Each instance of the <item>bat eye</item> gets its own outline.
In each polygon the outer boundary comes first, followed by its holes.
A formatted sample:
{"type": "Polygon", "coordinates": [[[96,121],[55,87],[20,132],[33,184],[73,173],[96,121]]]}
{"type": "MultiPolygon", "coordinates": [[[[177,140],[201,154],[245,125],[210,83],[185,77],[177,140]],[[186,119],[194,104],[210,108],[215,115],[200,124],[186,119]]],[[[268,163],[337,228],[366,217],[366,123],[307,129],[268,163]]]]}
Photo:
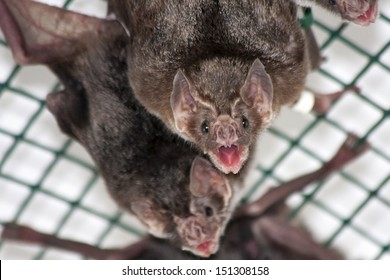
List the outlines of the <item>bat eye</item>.
{"type": "Polygon", "coordinates": [[[205,119],[201,125],[201,129],[204,134],[207,134],[209,131],[209,125],[207,121],[205,119]]]}
{"type": "Polygon", "coordinates": [[[249,127],[249,121],[244,115],[242,118],[242,123],[244,129],[245,127],[245,129],[249,127]]]}
{"type": "Polygon", "coordinates": [[[205,207],[205,214],[208,218],[209,217],[213,216],[213,209],[210,207],[205,207]]]}
{"type": "Polygon", "coordinates": [[[329,3],[332,5],[336,5],[336,0],[329,0],[329,3]]]}

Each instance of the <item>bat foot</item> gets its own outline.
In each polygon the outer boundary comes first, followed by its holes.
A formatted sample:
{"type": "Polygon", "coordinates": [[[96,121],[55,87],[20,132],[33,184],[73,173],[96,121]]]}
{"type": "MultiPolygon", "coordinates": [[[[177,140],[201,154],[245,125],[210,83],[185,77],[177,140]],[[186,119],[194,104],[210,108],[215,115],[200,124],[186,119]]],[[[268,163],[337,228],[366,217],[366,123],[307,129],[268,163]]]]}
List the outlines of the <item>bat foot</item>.
{"type": "Polygon", "coordinates": [[[327,167],[333,170],[337,170],[347,163],[356,158],[366,151],[370,147],[369,143],[365,140],[360,138],[356,135],[352,133],[349,133],[346,139],[335,155],[333,157],[327,164],[327,167]]]}
{"type": "Polygon", "coordinates": [[[333,104],[346,93],[352,91],[358,94],[361,92],[360,88],[354,85],[346,87],[342,90],[332,93],[328,94],[324,94],[314,93],[315,99],[313,110],[313,112],[319,115],[323,115],[327,113],[333,104]]]}

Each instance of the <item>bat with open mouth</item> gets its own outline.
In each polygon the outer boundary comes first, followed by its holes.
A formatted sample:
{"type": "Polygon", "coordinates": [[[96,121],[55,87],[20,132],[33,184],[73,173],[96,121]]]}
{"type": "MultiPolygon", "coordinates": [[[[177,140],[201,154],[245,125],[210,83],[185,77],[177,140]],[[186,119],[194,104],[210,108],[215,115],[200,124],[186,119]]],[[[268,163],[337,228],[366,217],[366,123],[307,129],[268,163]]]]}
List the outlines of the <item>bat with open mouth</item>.
{"type": "Polygon", "coordinates": [[[0,24],[17,62],[23,64],[40,63],[48,65],[63,83],[65,89],[59,92],[50,94],[47,99],[48,108],[52,112],[63,132],[80,142],[90,153],[103,176],[114,199],[123,208],[137,215],[153,235],[170,239],[182,249],[188,250],[197,255],[206,257],[218,251],[220,238],[235,206],[233,202],[234,190],[230,184],[238,178],[224,176],[212,167],[208,161],[198,155],[198,151],[179,138],[171,134],[157,118],[150,115],[133,96],[127,78],[127,51],[128,37],[120,24],[114,20],[106,20],[89,17],[26,0],[16,1],[0,0],[0,24]]]}
{"type": "MultiPolygon", "coordinates": [[[[282,210],[286,210],[283,203],[288,196],[315,181],[323,179],[366,151],[369,145],[365,142],[359,143],[359,139],[351,133],[332,159],[325,163],[320,169],[292,180],[272,189],[257,200],[241,207],[236,212],[234,217],[227,228],[225,237],[222,241],[220,249],[211,259],[342,259],[341,255],[315,242],[305,230],[288,223],[285,218],[282,210]]],[[[136,243],[124,248],[101,249],[95,246],[74,241],[61,239],[55,236],[39,232],[25,226],[10,223],[3,225],[2,239],[33,243],[55,247],[76,252],[89,258],[100,259],[199,259],[195,256],[179,250],[168,241],[152,237],[145,237],[136,243]]]]}
{"type": "Polygon", "coordinates": [[[284,104],[290,104],[297,100],[304,86],[309,66],[305,37],[297,19],[297,7],[294,2],[282,0],[269,1],[261,0],[221,0],[217,1],[205,0],[168,1],[154,0],[152,1],[109,1],[110,11],[128,28],[128,77],[136,97],[149,112],[161,119],[168,128],[185,139],[191,142],[200,150],[209,156],[214,165],[224,173],[238,173],[250,159],[258,136],[270,123],[284,104]]]}

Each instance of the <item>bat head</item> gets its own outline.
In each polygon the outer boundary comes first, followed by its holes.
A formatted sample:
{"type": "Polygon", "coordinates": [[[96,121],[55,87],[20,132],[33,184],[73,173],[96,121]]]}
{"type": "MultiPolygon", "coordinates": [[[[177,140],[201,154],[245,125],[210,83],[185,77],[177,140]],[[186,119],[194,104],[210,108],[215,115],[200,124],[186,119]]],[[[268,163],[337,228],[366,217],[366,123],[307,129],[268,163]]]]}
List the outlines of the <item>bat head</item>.
{"type": "Polygon", "coordinates": [[[366,26],[375,21],[378,15],[378,0],[338,0],[334,1],[329,1],[331,5],[335,6],[339,11],[343,19],[353,22],[359,25],[366,26]]]}
{"type": "Polygon", "coordinates": [[[245,76],[239,63],[226,60],[219,61],[216,66],[211,62],[206,61],[194,75],[191,79],[180,70],[176,74],[173,84],[173,91],[171,97],[171,105],[177,130],[188,140],[197,144],[202,151],[208,154],[212,162],[218,169],[227,174],[231,172],[235,174],[239,172],[248,158],[253,145],[260,130],[268,125],[272,118],[272,108],[273,88],[270,76],[266,72],[260,60],[256,59],[245,76]]]}
{"type": "Polygon", "coordinates": [[[131,206],[132,210],[144,224],[148,227],[149,233],[157,237],[168,238],[183,249],[189,251],[198,256],[208,257],[218,251],[220,238],[224,232],[225,227],[230,217],[231,209],[230,209],[232,193],[231,188],[225,177],[206,160],[199,157],[195,157],[191,168],[189,188],[190,194],[190,199],[187,211],[179,214],[169,209],[163,209],[148,199],[141,198],[134,201],[131,206]]]}
{"type": "Polygon", "coordinates": [[[217,252],[219,245],[219,241],[230,216],[230,211],[229,206],[232,194],[231,188],[225,177],[210,164],[207,160],[197,157],[194,161],[191,169],[190,182],[191,201],[190,202],[190,216],[183,218],[175,216],[174,221],[177,226],[177,230],[182,240],[182,249],[190,251],[195,254],[204,257],[208,257],[217,252]]]}

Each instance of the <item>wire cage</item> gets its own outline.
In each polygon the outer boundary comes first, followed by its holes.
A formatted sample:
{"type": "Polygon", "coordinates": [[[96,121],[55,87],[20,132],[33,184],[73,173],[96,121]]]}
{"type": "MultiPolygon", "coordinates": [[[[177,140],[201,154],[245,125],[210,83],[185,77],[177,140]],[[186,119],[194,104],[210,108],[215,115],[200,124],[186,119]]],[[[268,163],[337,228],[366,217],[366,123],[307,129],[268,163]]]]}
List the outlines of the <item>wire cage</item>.
{"type": "MultiPolygon", "coordinates": [[[[380,6],[381,13],[375,24],[364,28],[342,22],[328,13],[315,8],[313,29],[326,61],[319,70],[309,75],[307,87],[314,91],[326,94],[353,85],[361,87],[361,94],[350,92],[334,103],[325,116],[304,115],[285,107],[270,129],[259,140],[260,146],[256,154],[256,162],[247,179],[246,186],[246,199],[251,200],[258,197],[270,187],[313,170],[331,157],[345,139],[347,132],[353,132],[370,142],[371,146],[365,154],[325,180],[308,186],[305,190],[290,197],[288,203],[291,208],[290,218],[302,221],[316,240],[343,253],[347,259],[390,259],[390,122],[389,118],[390,96],[390,1],[381,1],[380,6]]],[[[132,215],[121,212],[109,196],[101,179],[88,155],[80,145],[63,135],[45,106],[45,96],[60,87],[54,75],[44,66],[17,66],[3,36],[0,32],[0,223],[15,222],[30,226],[41,231],[103,247],[124,246],[137,240],[146,230],[132,215]]],[[[80,255],[62,250],[21,243],[0,240],[0,259],[81,259],[80,255]]],[[[99,0],[40,0],[44,2],[87,14],[101,17],[105,15],[106,3],[99,0]]]]}

